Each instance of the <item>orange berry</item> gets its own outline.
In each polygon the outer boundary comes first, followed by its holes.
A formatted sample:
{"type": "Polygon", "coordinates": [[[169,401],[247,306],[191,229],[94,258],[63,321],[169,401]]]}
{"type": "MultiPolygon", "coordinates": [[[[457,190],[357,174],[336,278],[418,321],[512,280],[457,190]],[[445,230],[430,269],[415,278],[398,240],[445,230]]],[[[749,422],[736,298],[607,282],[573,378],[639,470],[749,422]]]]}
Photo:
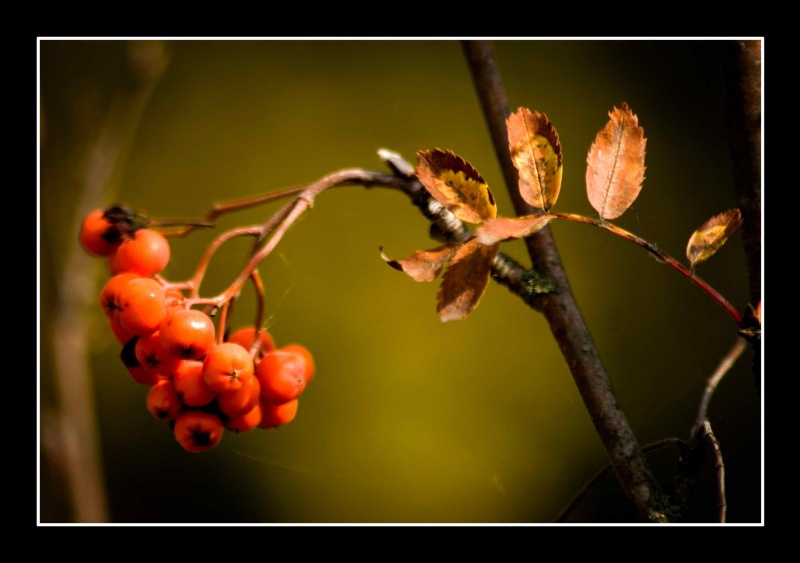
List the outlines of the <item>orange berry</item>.
{"type": "Polygon", "coordinates": [[[294,352],[300,355],[304,359],[306,366],[305,380],[307,385],[314,378],[315,372],[315,362],[313,357],[309,350],[303,345],[295,343],[291,343],[280,349],[286,352],[294,352]]]}
{"type": "Polygon", "coordinates": [[[137,335],[129,331],[120,324],[118,320],[109,319],[109,326],[118,342],[124,345],[137,335]]]}
{"type": "Polygon", "coordinates": [[[215,327],[210,317],[201,311],[189,309],[172,308],[166,315],[159,328],[161,343],[172,355],[185,359],[192,359],[197,360],[203,358],[213,346],[215,341],[215,327]]]}
{"type": "Polygon", "coordinates": [[[205,382],[202,372],[203,368],[203,362],[195,360],[182,361],[173,378],[175,388],[185,405],[192,407],[199,407],[204,406],[212,402],[217,395],[205,382]]]}
{"type": "Polygon", "coordinates": [[[169,262],[170,254],[170,246],[165,236],[160,232],[150,229],[143,228],[136,231],[131,239],[126,240],[118,247],[111,260],[112,271],[121,272],[133,272],[145,277],[149,277],[161,272],[169,262]]]}
{"type": "Polygon", "coordinates": [[[279,349],[264,355],[256,369],[256,375],[261,385],[262,398],[267,402],[275,404],[283,403],[298,398],[308,384],[306,380],[307,366],[306,360],[298,353],[279,349]]]}
{"type": "MultiPolygon", "coordinates": [[[[255,343],[256,339],[256,331],[254,326],[247,326],[239,329],[228,337],[226,341],[237,343],[249,351],[255,343]]],[[[260,347],[259,356],[276,348],[274,340],[270,333],[265,329],[259,331],[260,347]]]]}
{"type": "Polygon", "coordinates": [[[190,452],[197,453],[212,449],[220,442],[224,430],[220,417],[214,414],[196,410],[187,410],[179,415],[175,421],[174,432],[176,439],[183,448],[190,452]]]}
{"type": "Polygon", "coordinates": [[[153,385],[148,393],[147,400],[147,409],[156,419],[168,421],[176,419],[182,410],[183,406],[171,380],[167,379],[161,379],[153,385]]]}
{"type": "Polygon", "coordinates": [[[180,358],[173,355],[162,345],[159,333],[159,331],[140,336],[135,346],[135,352],[136,358],[141,366],[147,371],[165,377],[172,377],[178,370],[182,362],[180,358]]]}
{"type": "Polygon", "coordinates": [[[96,209],[87,215],[82,222],[79,237],[79,241],[85,251],[89,254],[95,256],[109,256],[113,254],[122,243],[122,239],[120,231],[110,220],[105,217],[103,209],[96,209]]]}
{"type": "Polygon", "coordinates": [[[241,415],[230,417],[224,422],[224,427],[229,430],[236,432],[246,432],[255,429],[262,422],[262,409],[259,401],[250,411],[249,411],[241,415]]]}
{"type": "Polygon", "coordinates": [[[163,288],[158,282],[151,278],[144,278],[138,277],[127,282],[119,293],[119,306],[121,310],[119,314],[119,320],[122,325],[131,332],[138,335],[142,335],[154,332],[158,329],[166,314],[166,308],[163,288]]]}
{"type": "Polygon", "coordinates": [[[118,322],[121,310],[120,299],[120,294],[125,285],[132,280],[140,277],[132,273],[123,273],[115,276],[108,280],[105,285],[100,294],[100,303],[106,315],[110,320],[118,322]]]}
{"type": "Polygon", "coordinates": [[[215,346],[209,351],[204,360],[203,375],[207,384],[217,393],[227,393],[241,389],[245,380],[254,376],[254,366],[253,361],[248,352],[241,345],[234,343],[223,343],[215,346]]]}
{"type": "Polygon", "coordinates": [[[232,417],[239,416],[249,411],[260,402],[260,383],[256,377],[251,377],[244,381],[241,389],[227,393],[220,394],[217,398],[217,403],[221,411],[226,415],[232,417]]]}
{"type": "Polygon", "coordinates": [[[295,418],[299,404],[299,399],[293,400],[279,404],[273,404],[261,401],[262,419],[257,427],[266,429],[273,428],[289,423],[295,418]]]}

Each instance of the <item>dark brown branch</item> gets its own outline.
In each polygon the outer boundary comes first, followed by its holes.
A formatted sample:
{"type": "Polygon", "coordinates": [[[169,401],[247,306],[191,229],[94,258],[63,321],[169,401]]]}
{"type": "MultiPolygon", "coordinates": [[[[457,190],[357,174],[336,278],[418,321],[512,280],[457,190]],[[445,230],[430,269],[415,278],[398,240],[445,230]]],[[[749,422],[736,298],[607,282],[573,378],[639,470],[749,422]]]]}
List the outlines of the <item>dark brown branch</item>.
{"type": "Polygon", "coordinates": [[[751,304],[756,307],[761,298],[761,271],[762,267],[761,244],[762,223],[761,218],[761,157],[762,153],[761,132],[761,40],[756,40],[724,41],[722,49],[722,69],[726,100],[731,158],[734,175],[734,182],[739,208],[743,217],[742,235],[748,270],[751,304]]]}
{"type": "MultiPolygon", "coordinates": [[[[612,468],[610,464],[606,464],[581,490],[572,501],[569,505],[561,514],[556,521],[558,523],[564,523],[567,519],[577,507],[588,495],[600,481],[604,477],[610,472],[612,468]]],[[[667,438],[658,442],[651,444],[642,447],[642,452],[646,453],[671,445],[678,445],[682,451],[685,447],[685,443],[681,440],[677,438],[667,438]]]]}
{"type": "MultiPolygon", "coordinates": [[[[624,492],[633,504],[639,519],[646,522],[663,522],[668,521],[662,510],[664,495],[652,473],[611,387],[611,383],[600,360],[591,337],[573,296],[549,227],[525,239],[534,270],[554,280],[556,288],[554,292],[537,295],[535,299],[546,318],[576,383],[585,405],[624,492]]],[[[503,173],[517,215],[528,215],[539,212],[524,202],[518,192],[518,176],[510,156],[507,137],[506,119],[511,114],[495,60],[491,43],[487,41],[463,41],[463,47],[503,173]]]]}

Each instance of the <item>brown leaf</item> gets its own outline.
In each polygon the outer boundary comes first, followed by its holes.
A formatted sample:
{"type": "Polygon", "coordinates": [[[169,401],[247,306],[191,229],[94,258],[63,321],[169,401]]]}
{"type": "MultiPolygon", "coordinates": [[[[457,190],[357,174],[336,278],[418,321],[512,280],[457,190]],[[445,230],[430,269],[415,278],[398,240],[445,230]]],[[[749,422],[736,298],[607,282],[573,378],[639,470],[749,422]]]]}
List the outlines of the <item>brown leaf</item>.
{"type": "Polygon", "coordinates": [[[510,153],[513,162],[519,173],[519,183],[518,188],[521,196],[527,203],[536,208],[547,211],[555,204],[560,190],[563,170],[562,163],[562,151],[557,132],[546,116],[537,112],[532,112],[526,108],[520,108],[506,120],[510,153]]]}
{"type": "Polygon", "coordinates": [[[463,221],[471,223],[481,223],[483,220],[496,217],[496,204],[492,193],[485,181],[472,165],[451,151],[446,151],[437,148],[427,151],[418,151],[417,177],[431,195],[458,218],[463,221]]]}
{"type": "Polygon", "coordinates": [[[398,261],[388,258],[383,251],[382,246],[380,249],[382,259],[392,267],[407,274],[416,281],[423,281],[428,282],[433,280],[438,276],[449,261],[453,258],[462,243],[449,243],[430,250],[418,251],[406,258],[398,261]]]}
{"type": "Polygon", "coordinates": [[[638,117],[633,113],[624,101],[621,106],[609,112],[610,120],[598,134],[588,154],[586,179],[588,197],[591,204],[603,219],[614,219],[624,213],[637,197],[641,189],[645,170],[644,162],[646,141],[643,130],[638,124],[638,117]]]}
{"type": "Polygon", "coordinates": [[[457,251],[445,273],[438,295],[438,303],[437,310],[441,321],[446,322],[465,319],[478,305],[489,283],[492,263],[499,249],[499,244],[488,246],[483,245],[473,238],[464,243],[457,251]]]}
{"type": "Polygon", "coordinates": [[[712,256],[743,223],[742,217],[739,209],[732,209],[711,218],[698,228],[691,236],[688,243],[686,253],[692,269],[712,256]]]}
{"type": "Polygon", "coordinates": [[[476,234],[476,238],[481,244],[490,245],[498,243],[506,240],[524,238],[539,231],[547,225],[554,216],[549,214],[531,215],[514,218],[503,217],[499,217],[485,221],[482,226],[477,229],[476,234]]]}

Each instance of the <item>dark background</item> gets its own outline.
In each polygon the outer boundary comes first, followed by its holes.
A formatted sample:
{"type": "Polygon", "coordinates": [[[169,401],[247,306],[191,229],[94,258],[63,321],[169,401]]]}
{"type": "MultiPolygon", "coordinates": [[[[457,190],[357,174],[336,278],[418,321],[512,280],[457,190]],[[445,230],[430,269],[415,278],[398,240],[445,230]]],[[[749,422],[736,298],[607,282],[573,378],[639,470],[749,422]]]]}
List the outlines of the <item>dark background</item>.
{"type": "MultiPolygon", "coordinates": [[[[77,239],[85,166],[116,91],[125,87],[128,42],[113,40],[41,40],[40,45],[40,440],[64,404],[55,378],[61,359],[54,344],[71,334],[50,313],[69,296],[63,281],[67,269],[84,268],[90,281],[77,291],[90,296],[70,321],[89,333],[86,362],[110,522],[124,523],[552,523],[577,492],[606,462],[605,453],[544,319],[493,282],[475,313],[466,321],[441,324],[435,313],[437,284],[417,283],[383,264],[377,247],[396,259],[437,244],[427,237],[428,224],[402,195],[385,190],[339,189],[324,193],[262,266],[271,331],[279,345],[300,341],[315,354],[318,375],[301,398],[297,419],[280,429],[226,434],[218,447],[202,454],[188,454],[144,407],[147,389],[130,379],[96,298],[109,273],[104,262],[82,256],[77,239]]],[[[473,164],[492,187],[501,215],[513,212],[458,40],[297,40],[168,40],[163,46],[170,62],[143,109],[125,161],[93,206],[123,202],[155,217],[202,217],[212,204],[312,182],[338,169],[354,167],[385,171],[376,150],[388,147],[414,162],[417,149],[451,149],[473,164]]],[[[716,40],[496,40],[495,52],[511,106],[545,112],[557,129],[564,152],[564,182],[555,210],[596,216],[585,195],[586,152],[614,106],[627,101],[647,136],[646,178],[639,199],[617,223],[682,261],[690,234],[709,217],[735,206],[716,40]]],[[[588,225],[558,222],[551,226],[574,292],[626,416],[642,445],[669,437],[688,438],[705,382],[736,339],[736,327],[726,313],[691,283],[632,244],[588,225]]],[[[729,522],[762,522],[761,396],[750,368],[750,350],[719,385],[708,413],[725,457],[729,522]]],[[[217,229],[172,240],[172,259],[163,275],[173,282],[188,278],[205,246],[223,229],[266,221],[277,204],[220,218],[217,229]]],[[[748,301],[746,270],[739,232],[698,273],[740,310],[748,301]]],[[[61,466],[49,448],[41,447],[39,506],[41,523],[68,523],[76,520],[61,466]]],[[[568,520],[577,523],[630,523],[635,517],[612,474],[600,483],[568,520]]],[[[247,247],[234,244],[218,253],[207,282],[210,295],[222,290],[241,269],[247,247]]],[[[711,522],[716,508],[711,465],[701,476],[693,521],[711,522]]],[[[654,472],[668,490],[678,452],[670,447],[650,454],[654,472]]],[[[253,298],[245,289],[234,322],[251,323],[253,298]]],[[[521,242],[504,244],[503,251],[529,264],[521,242]]]]}

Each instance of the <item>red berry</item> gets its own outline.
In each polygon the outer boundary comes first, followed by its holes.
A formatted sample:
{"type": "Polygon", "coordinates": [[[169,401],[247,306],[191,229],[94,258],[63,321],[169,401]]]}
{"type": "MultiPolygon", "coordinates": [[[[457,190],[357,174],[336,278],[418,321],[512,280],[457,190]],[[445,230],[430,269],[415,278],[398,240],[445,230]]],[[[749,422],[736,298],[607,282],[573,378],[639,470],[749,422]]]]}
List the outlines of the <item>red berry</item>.
{"type": "Polygon", "coordinates": [[[174,435],[181,446],[189,452],[196,453],[212,449],[220,442],[224,431],[220,417],[214,414],[196,410],[189,410],[180,414],[176,420],[174,427],[174,435]]]}
{"type": "Polygon", "coordinates": [[[122,242],[121,234],[118,228],[109,220],[104,215],[104,209],[96,209],[86,216],[82,223],[79,235],[79,240],[82,246],[87,253],[94,256],[110,256],[115,252],[122,242]]]}
{"type": "Polygon", "coordinates": [[[182,404],[171,380],[167,379],[161,379],[151,387],[147,397],[147,406],[148,410],[156,419],[168,421],[176,419],[182,410],[182,404]]]}
{"type": "Polygon", "coordinates": [[[133,272],[145,277],[149,277],[161,272],[169,262],[170,254],[170,246],[165,236],[156,230],[142,228],[136,231],[132,239],[126,240],[122,243],[114,254],[111,260],[112,271],[119,273],[124,272],[133,272]]]}
{"type": "Polygon", "coordinates": [[[262,398],[268,403],[279,404],[295,399],[304,391],[307,383],[306,375],[308,371],[306,360],[299,353],[278,349],[263,356],[256,370],[256,375],[261,385],[262,398]]]}
{"type": "Polygon", "coordinates": [[[254,376],[254,364],[249,352],[240,345],[233,343],[222,343],[214,347],[209,351],[204,360],[203,375],[207,384],[217,393],[228,393],[241,389],[245,380],[254,376]]]}
{"type": "Polygon", "coordinates": [[[119,306],[121,310],[119,314],[119,321],[126,329],[135,334],[140,335],[148,334],[157,331],[166,314],[164,291],[161,285],[152,278],[135,278],[126,283],[119,293],[119,306]]]}
{"type": "Polygon", "coordinates": [[[173,382],[178,393],[185,405],[192,407],[199,407],[204,406],[212,402],[218,395],[206,384],[202,374],[203,364],[201,361],[193,360],[182,361],[173,378],[173,382]]]}
{"type": "Polygon", "coordinates": [[[172,355],[185,359],[191,359],[198,360],[204,357],[213,346],[215,341],[215,327],[210,317],[201,311],[189,309],[172,308],[165,317],[159,329],[161,343],[172,355]]]}
{"type": "Polygon", "coordinates": [[[299,400],[295,399],[286,403],[278,404],[270,404],[261,400],[262,419],[258,426],[265,429],[278,427],[292,421],[295,418],[299,404],[299,400]]]}

